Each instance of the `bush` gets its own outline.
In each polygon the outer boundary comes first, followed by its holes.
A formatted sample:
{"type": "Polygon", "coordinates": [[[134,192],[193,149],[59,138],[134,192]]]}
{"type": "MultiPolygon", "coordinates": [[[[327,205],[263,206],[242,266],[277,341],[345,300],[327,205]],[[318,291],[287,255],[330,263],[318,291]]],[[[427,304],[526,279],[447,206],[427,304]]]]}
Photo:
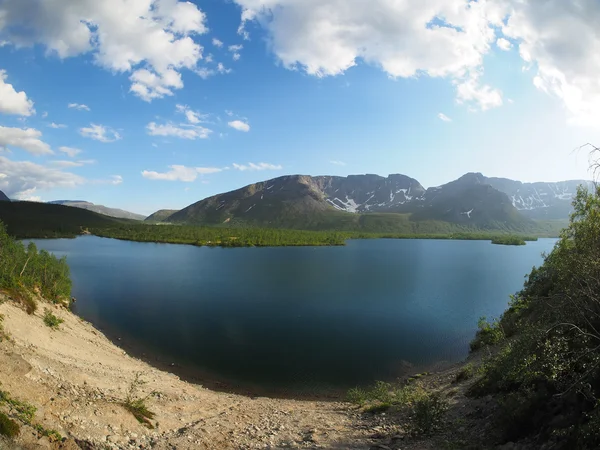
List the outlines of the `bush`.
{"type": "Polygon", "coordinates": [[[64,257],[59,259],[44,250],[38,251],[35,244],[31,243],[26,247],[20,242],[16,241],[7,234],[5,226],[0,221],[0,289],[7,291],[10,295],[23,303],[30,314],[34,312],[36,307],[35,295],[39,295],[55,303],[65,303],[69,301],[71,290],[71,283],[68,266],[64,257]]]}
{"type": "Polygon", "coordinates": [[[18,435],[20,431],[20,427],[16,422],[12,420],[5,414],[0,412],[0,435],[10,438],[14,438],[18,435]]]}
{"type": "Polygon", "coordinates": [[[485,317],[481,317],[478,323],[478,330],[475,338],[470,344],[470,348],[471,352],[478,350],[485,346],[496,345],[506,338],[503,330],[499,321],[490,322],[489,323],[485,317]]]}
{"type": "Polygon", "coordinates": [[[430,434],[440,427],[443,418],[448,408],[448,401],[436,392],[437,393],[428,394],[416,400],[413,406],[413,412],[412,423],[413,431],[418,434],[430,434]]]}
{"type": "Polygon", "coordinates": [[[468,391],[473,396],[493,395],[498,405],[494,418],[509,440],[536,436],[540,443],[551,438],[559,439],[564,448],[594,449],[600,446],[600,258],[600,188],[591,193],[580,188],[573,203],[574,209],[570,222],[552,252],[546,256],[541,267],[532,270],[521,291],[512,300],[509,308],[499,321],[490,324],[483,322],[472,346],[473,350],[484,345],[501,344],[497,354],[483,365],[482,376],[468,391]]]}
{"type": "Polygon", "coordinates": [[[53,314],[52,313],[49,309],[45,309],[45,313],[43,319],[44,323],[49,327],[55,330],[59,328],[60,324],[64,322],[64,320],[59,318],[53,314]]]}
{"type": "Polygon", "coordinates": [[[462,367],[456,375],[454,381],[454,383],[458,383],[471,379],[475,374],[476,370],[473,364],[469,363],[462,367]]]}
{"type": "Polygon", "coordinates": [[[138,397],[137,392],[146,382],[142,378],[142,373],[136,373],[134,379],[128,389],[125,401],[121,403],[123,407],[131,413],[140,423],[148,428],[153,429],[154,427],[150,420],[154,418],[155,414],[149,410],[146,404],[147,399],[154,393],[151,393],[144,397],[138,397]]]}

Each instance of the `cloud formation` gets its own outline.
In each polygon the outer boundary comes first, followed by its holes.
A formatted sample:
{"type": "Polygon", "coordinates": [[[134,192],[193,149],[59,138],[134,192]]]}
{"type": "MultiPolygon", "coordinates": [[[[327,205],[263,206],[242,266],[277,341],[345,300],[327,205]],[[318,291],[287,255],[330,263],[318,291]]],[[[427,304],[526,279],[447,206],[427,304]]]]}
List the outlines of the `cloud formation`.
{"type": "Polygon", "coordinates": [[[236,120],[228,122],[228,126],[242,132],[249,132],[250,130],[250,126],[246,122],[239,120],[236,120]]]}
{"type": "Polygon", "coordinates": [[[184,124],[177,125],[172,123],[160,124],[151,121],[146,127],[149,135],[156,136],[170,136],[188,140],[207,139],[212,132],[212,130],[201,126],[184,124]]]}
{"type": "Polygon", "coordinates": [[[336,160],[331,160],[330,163],[331,164],[338,166],[346,166],[346,163],[342,161],[336,160]]]}
{"type": "Polygon", "coordinates": [[[27,95],[24,91],[18,92],[15,89],[12,84],[6,83],[8,76],[5,70],[0,70],[0,114],[8,114],[24,116],[30,116],[35,114],[34,104],[27,96],[27,95]]]}
{"type": "Polygon", "coordinates": [[[49,145],[41,140],[42,133],[36,129],[28,128],[13,128],[0,126],[0,149],[5,148],[19,148],[37,156],[41,155],[54,154],[49,145]]]}
{"type": "Polygon", "coordinates": [[[439,119],[445,122],[452,122],[452,119],[446,115],[442,113],[439,113],[438,116],[439,119]]]}
{"type": "Polygon", "coordinates": [[[0,37],[18,47],[40,44],[46,47],[47,51],[62,59],[88,53],[92,54],[96,64],[114,72],[131,73],[131,92],[146,101],[172,94],[173,89],[179,89],[183,86],[180,70],[194,68],[202,56],[202,47],[194,41],[193,37],[207,32],[205,15],[193,2],[173,0],[70,0],[53,1],[41,0],[4,0],[0,6],[0,37]]]}
{"type": "Polygon", "coordinates": [[[283,66],[319,77],[338,75],[361,62],[378,67],[393,78],[423,76],[449,78],[457,88],[457,100],[473,109],[489,109],[502,105],[502,95],[499,90],[482,82],[483,60],[494,44],[501,50],[509,50],[513,42],[528,67],[535,71],[533,82],[537,88],[562,100],[573,124],[595,126],[600,122],[600,59],[589,55],[600,55],[600,36],[597,25],[600,20],[600,9],[597,0],[582,0],[575,2],[560,0],[489,0],[485,1],[453,0],[343,0],[233,0],[243,8],[239,34],[248,37],[247,22],[254,21],[267,31],[270,47],[283,66]]]}
{"type": "Polygon", "coordinates": [[[195,181],[199,175],[211,174],[223,171],[219,168],[209,167],[189,167],[182,165],[172,165],[168,167],[170,170],[166,172],[158,172],[145,170],[141,172],[143,177],[151,180],[174,181],[191,182],[195,181]]]}
{"type": "Polygon", "coordinates": [[[87,105],[83,104],[74,103],[70,103],[66,106],[71,109],[74,109],[82,111],[91,111],[91,110],[87,105]]]}
{"type": "Polygon", "coordinates": [[[43,191],[54,188],[74,188],[85,183],[85,179],[80,176],[51,167],[37,164],[27,161],[13,161],[0,155],[0,190],[6,193],[9,197],[19,199],[35,199],[39,200],[39,197],[33,197],[33,193],[39,190],[43,191]]]}
{"type": "Polygon", "coordinates": [[[249,163],[245,165],[238,164],[234,163],[232,165],[234,169],[241,171],[252,171],[275,170],[282,170],[282,165],[276,165],[262,162],[260,163],[249,163]]]}
{"type": "Polygon", "coordinates": [[[89,127],[85,127],[80,129],[79,131],[82,136],[99,141],[105,143],[109,143],[117,141],[122,138],[120,134],[115,130],[109,127],[102,125],[92,124],[91,123],[89,127]]]}
{"type": "Polygon", "coordinates": [[[65,146],[61,146],[58,150],[63,153],[64,153],[70,157],[74,157],[80,153],[82,152],[82,150],[75,148],[65,146]]]}
{"type": "Polygon", "coordinates": [[[62,124],[58,124],[53,122],[49,124],[48,127],[55,129],[60,129],[67,128],[67,125],[62,124]]]}

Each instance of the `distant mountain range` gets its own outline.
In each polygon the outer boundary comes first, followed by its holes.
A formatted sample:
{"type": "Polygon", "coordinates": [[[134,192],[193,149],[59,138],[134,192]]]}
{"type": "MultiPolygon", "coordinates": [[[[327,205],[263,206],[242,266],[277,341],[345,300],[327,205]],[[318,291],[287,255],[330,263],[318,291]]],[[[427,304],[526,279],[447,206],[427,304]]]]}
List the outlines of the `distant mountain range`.
{"type": "Polygon", "coordinates": [[[0,193],[0,201],[10,201],[10,200],[1,190],[0,193]]]}
{"type": "Polygon", "coordinates": [[[97,205],[93,203],[81,200],[58,200],[49,202],[47,203],[81,208],[111,217],[126,219],[140,220],[144,220],[146,216],[115,208],[111,208],[101,205],[97,205]]]}
{"type": "Polygon", "coordinates": [[[249,185],[240,189],[206,198],[168,216],[161,215],[161,220],[166,222],[208,225],[273,226],[316,228],[354,227],[356,222],[335,213],[356,213],[356,217],[368,213],[410,215],[411,222],[438,221],[460,225],[468,228],[522,230],[534,228],[533,219],[568,219],[572,199],[580,183],[590,187],[590,182],[576,180],[557,183],[526,183],[500,178],[488,178],[479,173],[469,173],[456,180],[440,186],[426,189],[416,180],[404,175],[392,175],[385,177],[374,175],[352,175],[347,177],[294,175],[281,177],[249,185]]]}

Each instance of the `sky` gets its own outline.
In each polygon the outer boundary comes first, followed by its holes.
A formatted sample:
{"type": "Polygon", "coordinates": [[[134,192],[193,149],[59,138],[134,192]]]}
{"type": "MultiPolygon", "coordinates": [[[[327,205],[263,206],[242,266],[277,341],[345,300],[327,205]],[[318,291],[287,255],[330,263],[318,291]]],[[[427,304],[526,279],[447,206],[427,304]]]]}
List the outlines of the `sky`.
{"type": "Polygon", "coordinates": [[[215,194],[274,177],[291,174],[332,175],[401,173],[416,178],[426,187],[441,185],[470,171],[529,182],[590,178],[588,148],[576,150],[585,143],[600,145],[600,2],[594,0],[127,0],[0,0],[0,189],[13,199],[48,201],[61,199],[84,200],[145,214],[164,208],[178,209],[215,194]]]}

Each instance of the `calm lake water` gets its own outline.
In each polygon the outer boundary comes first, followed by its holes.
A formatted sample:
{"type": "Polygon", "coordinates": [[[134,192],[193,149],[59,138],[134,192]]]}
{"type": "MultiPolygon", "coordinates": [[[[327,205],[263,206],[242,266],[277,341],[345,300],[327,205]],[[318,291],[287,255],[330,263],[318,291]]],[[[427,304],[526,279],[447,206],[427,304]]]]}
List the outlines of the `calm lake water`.
{"type": "Polygon", "coordinates": [[[328,392],[383,379],[392,379],[412,371],[464,359],[480,316],[497,317],[507,306],[509,295],[521,289],[526,274],[542,261],[541,253],[551,251],[555,239],[543,239],[520,247],[493,245],[487,241],[414,240],[351,240],[346,247],[256,248],[228,249],[130,242],[86,236],[75,239],[36,240],[38,247],[68,258],[73,280],[73,294],[77,299],[75,312],[104,331],[112,339],[154,362],[172,365],[174,369],[200,380],[222,382],[233,388],[275,393],[328,392]]]}

